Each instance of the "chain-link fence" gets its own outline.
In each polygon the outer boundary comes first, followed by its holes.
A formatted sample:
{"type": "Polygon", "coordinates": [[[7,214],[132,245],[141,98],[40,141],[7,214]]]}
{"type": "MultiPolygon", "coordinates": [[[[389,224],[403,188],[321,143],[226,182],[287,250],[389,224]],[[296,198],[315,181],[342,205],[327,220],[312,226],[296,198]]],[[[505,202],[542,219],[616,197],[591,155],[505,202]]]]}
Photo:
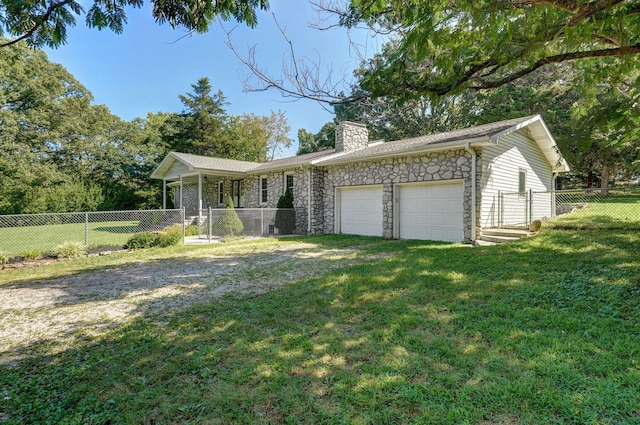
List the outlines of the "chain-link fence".
{"type": "Polygon", "coordinates": [[[187,218],[191,223],[187,228],[187,235],[197,235],[199,239],[207,239],[211,240],[231,236],[259,236],[288,234],[295,231],[295,209],[250,208],[224,209],[209,209],[201,210],[199,215],[187,218]]]}
{"type": "Polygon", "coordinates": [[[528,227],[533,220],[554,218],[548,223],[555,228],[580,229],[640,229],[640,187],[627,188],[589,189],[545,192],[502,193],[498,194],[498,227],[528,227]]]}
{"type": "Polygon", "coordinates": [[[133,234],[145,231],[161,231],[170,226],[181,226],[181,232],[184,221],[183,210],[149,210],[145,211],[114,211],[12,215],[0,215],[0,250],[12,257],[24,255],[28,250],[46,254],[54,252],[56,247],[66,242],[78,242],[84,244],[87,248],[108,247],[122,247],[133,234]]]}

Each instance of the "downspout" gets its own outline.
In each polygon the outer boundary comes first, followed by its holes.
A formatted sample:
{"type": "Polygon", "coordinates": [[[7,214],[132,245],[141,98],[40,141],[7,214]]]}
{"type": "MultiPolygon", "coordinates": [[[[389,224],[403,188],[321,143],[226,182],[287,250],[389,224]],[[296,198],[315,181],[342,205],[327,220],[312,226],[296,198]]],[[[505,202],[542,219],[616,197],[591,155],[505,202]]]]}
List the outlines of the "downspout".
{"type": "Polygon", "coordinates": [[[312,199],[311,200],[312,192],[312,183],[311,179],[312,175],[311,170],[311,165],[308,170],[308,203],[307,207],[308,211],[308,224],[307,233],[310,234],[312,229],[311,225],[311,221],[312,213],[311,215],[312,199]]]}
{"type": "Polygon", "coordinates": [[[477,184],[476,171],[477,154],[475,149],[471,148],[469,141],[465,145],[465,150],[470,153],[472,157],[471,170],[471,191],[471,240],[472,244],[475,244],[476,236],[476,210],[477,206],[476,191],[477,184]]]}
{"type": "Polygon", "coordinates": [[[557,178],[559,174],[558,172],[553,172],[552,175],[551,196],[551,217],[556,217],[557,213],[556,212],[556,188],[557,178]]]}

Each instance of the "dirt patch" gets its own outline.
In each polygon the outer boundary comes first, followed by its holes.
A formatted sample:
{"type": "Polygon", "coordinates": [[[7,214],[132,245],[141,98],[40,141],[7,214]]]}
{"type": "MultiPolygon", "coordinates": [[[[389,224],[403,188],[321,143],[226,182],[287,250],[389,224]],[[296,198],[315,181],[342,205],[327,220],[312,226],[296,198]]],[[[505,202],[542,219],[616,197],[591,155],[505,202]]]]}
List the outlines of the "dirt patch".
{"type": "Polygon", "coordinates": [[[313,244],[295,243],[279,248],[257,248],[248,253],[234,254],[195,252],[184,257],[136,262],[104,270],[27,283],[4,284],[0,288],[0,363],[9,364],[40,350],[50,353],[63,350],[79,339],[91,339],[112,328],[142,315],[167,315],[198,303],[210,302],[228,293],[260,293],[281,287],[287,283],[321,274],[334,269],[370,259],[360,255],[359,249],[323,249],[313,244]]]}
{"type": "MultiPolygon", "coordinates": [[[[36,259],[28,260],[20,256],[12,257],[7,263],[0,265],[0,270],[10,269],[39,267],[60,261],[66,261],[63,259],[59,259],[55,256],[51,255],[46,255],[36,259]]],[[[119,246],[117,247],[102,247],[89,249],[86,255],[88,256],[109,255],[114,252],[123,250],[125,249],[119,246]]]]}

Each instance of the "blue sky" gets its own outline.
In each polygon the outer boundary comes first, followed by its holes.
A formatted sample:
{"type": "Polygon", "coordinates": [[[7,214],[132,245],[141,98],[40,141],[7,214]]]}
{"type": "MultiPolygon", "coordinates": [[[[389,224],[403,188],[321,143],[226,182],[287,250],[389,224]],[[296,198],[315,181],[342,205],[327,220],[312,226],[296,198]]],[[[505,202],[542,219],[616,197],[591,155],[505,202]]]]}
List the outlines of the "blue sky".
{"type": "MultiPolygon", "coordinates": [[[[316,102],[307,99],[292,102],[277,91],[243,93],[243,82],[251,74],[225,44],[226,35],[216,22],[207,34],[186,36],[184,30],[155,24],[148,5],[141,9],[128,9],[128,22],[123,33],[119,35],[107,30],[88,29],[84,24],[84,17],[78,18],[78,25],[69,31],[67,45],[46,51],[51,61],[62,64],[86,87],[94,94],[95,104],[104,104],[115,114],[126,120],[146,116],[147,112],[180,112],[183,106],[177,96],[192,90],[191,85],[204,76],[209,78],[214,88],[222,90],[230,104],[226,109],[231,114],[253,113],[264,116],[274,110],[283,110],[292,129],[291,136],[296,140],[297,129],[304,128],[315,133],[326,122],[332,119],[332,115],[316,102]]],[[[355,52],[352,41],[372,53],[377,47],[377,41],[364,32],[348,33],[342,28],[321,31],[310,26],[319,19],[308,1],[273,0],[270,6],[287,35],[294,43],[297,54],[321,65],[322,72],[350,76],[352,71],[360,62],[361,53],[355,52]]],[[[258,62],[274,76],[279,76],[288,48],[270,13],[260,12],[258,26],[253,29],[231,22],[225,23],[226,28],[234,28],[232,39],[237,49],[244,54],[255,45],[258,62]]]]}

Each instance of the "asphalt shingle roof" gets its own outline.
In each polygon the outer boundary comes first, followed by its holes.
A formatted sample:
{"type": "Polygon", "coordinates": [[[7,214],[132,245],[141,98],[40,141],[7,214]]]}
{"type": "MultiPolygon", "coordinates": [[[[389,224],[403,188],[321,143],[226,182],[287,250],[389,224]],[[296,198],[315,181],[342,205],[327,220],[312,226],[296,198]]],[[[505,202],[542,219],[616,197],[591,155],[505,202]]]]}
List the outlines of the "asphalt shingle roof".
{"type": "MultiPolygon", "coordinates": [[[[485,137],[490,137],[526,121],[532,118],[532,116],[514,119],[446,132],[406,139],[376,144],[359,150],[337,155],[333,158],[327,159],[326,163],[357,160],[362,158],[392,155],[396,153],[408,152],[435,145],[449,143],[457,141],[470,140],[485,137]]],[[[324,161],[320,160],[315,162],[319,165],[323,165],[324,161]]]]}
{"type": "Polygon", "coordinates": [[[335,149],[322,150],[324,151],[310,153],[301,155],[283,158],[259,164],[250,172],[268,171],[274,169],[291,168],[300,165],[307,164],[313,160],[317,160],[323,157],[331,155],[335,153],[335,149]]]}
{"type": "Polygon", "coordinates": [[[246,172],[261,164],[254,162],[242,161],[197,155],[178,152],[171,152],[177,159],[194,168],[201,169],[240,172],[246,172]]]}
{"type": "Polygon", "coordinates": [[[183,162],[191,168],[205,170],[234,173],[246,173],[253,174],[269,171],[294,168],[301,165],[313,164],[321,166],[339,162],[353,162],[370,158],[392,156],[396,154],[409,153],[441,144],[445,145],[453,142],[478,139],[484,137],[489,138],[518,125],[532,119],[534,115],[520,118],[508,120],[446,132],[382,143],[375,143],[365,148],[350,152],[344,152],[338,153],[333,149],[296,156],[278,159],[262,163],[234,160],[203,156],[177,152],[169,153],[178,160],[183,162]]]}

